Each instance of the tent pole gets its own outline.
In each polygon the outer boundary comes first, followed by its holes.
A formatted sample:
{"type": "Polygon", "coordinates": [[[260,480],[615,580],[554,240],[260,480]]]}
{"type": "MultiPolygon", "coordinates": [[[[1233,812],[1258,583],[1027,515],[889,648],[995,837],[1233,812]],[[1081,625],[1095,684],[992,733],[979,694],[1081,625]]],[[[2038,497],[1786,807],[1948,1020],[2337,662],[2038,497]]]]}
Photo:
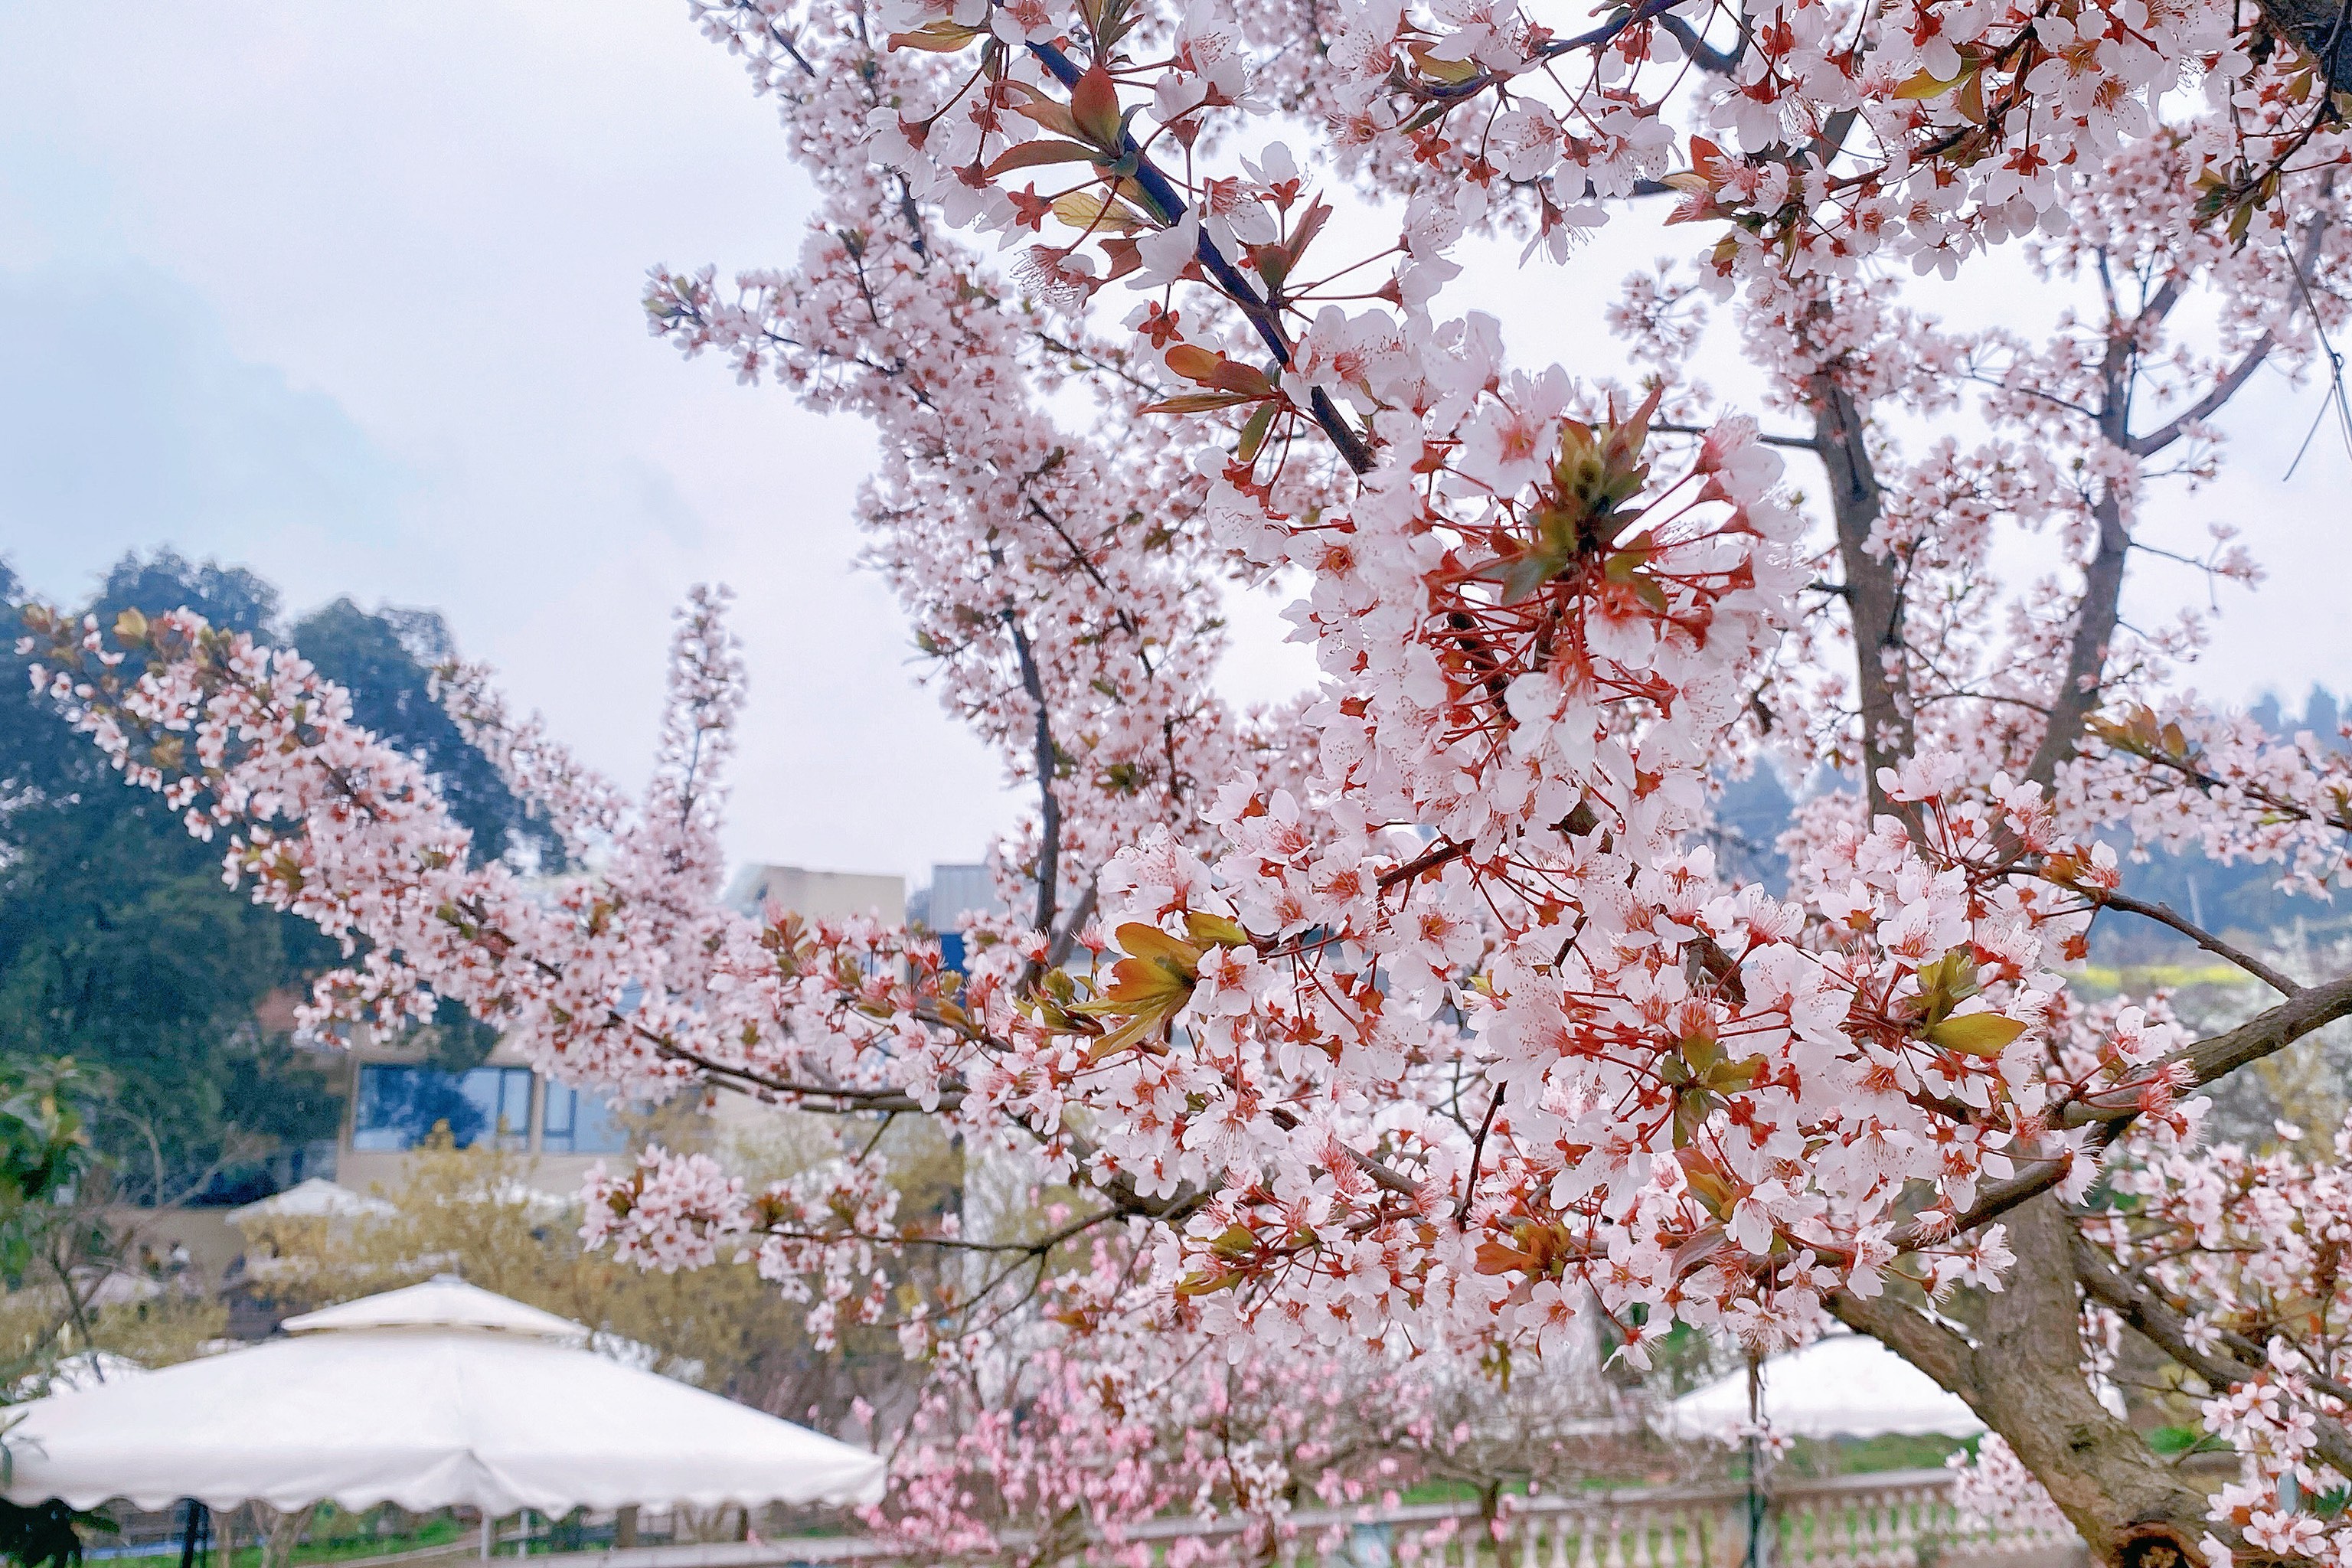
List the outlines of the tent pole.
{"type": "Polygon", "coordinates": [[[1748,1357],[1747,1368],[1749,1413],[1748,1429],[1745,1439],[1748,1539],[1743,1568],[1770,1568],[1770,1503],[1764,1475],[1766,1454],[1762,1435],[1763,1398],[1760,1357],[1751,1351],[1748,1357]]]}
{"type": "Polygon", "coordinates": [[[181,1554],[181,1568],[195,1568],[198,1552],[209,1546],[209,1516],[205,1505],[196,1500],[186,1500],[181,1554]]]}
{"type": "Polygon", "coordinates": [[[480,1511],[479,1540],[478,1558],[486,1562],[492,1558],[494,1547],[495,1525],[493,1518],[486,1509],[480,1511]]]}

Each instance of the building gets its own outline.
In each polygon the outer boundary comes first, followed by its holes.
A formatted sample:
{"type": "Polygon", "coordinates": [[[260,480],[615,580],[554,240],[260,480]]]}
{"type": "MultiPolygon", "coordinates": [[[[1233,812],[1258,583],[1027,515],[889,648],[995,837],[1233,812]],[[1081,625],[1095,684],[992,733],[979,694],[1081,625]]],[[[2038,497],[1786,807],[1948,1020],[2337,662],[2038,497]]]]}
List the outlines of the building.
{"type": "MultiPolygon", "coordinates": [[[[570,1199],[598,1163],[619,1163],[644,1135],[645,1115],[535,1072],[516,1047],[501,1040],[478,1066],[454,1069],[433,1061],[425,1036],[387,1042],[361,1028],[348,1045],[309,1039],[343,1100],[337,1136],[275,1153],[253,1189],[163,1208],[120,1206],[108,1212],[109,1223],[144,1240],[156,1255],[185,1259],[187,1274],[209,1289],[233,1277],[247,1239],[227,1216],[237,1206],[315,1179],[329,1182],[363,1197],[376,1189],[395,1194],[408,1184],[415,1152],[444,1123],[460,1148],[493,1143],[515,1153],[521,1182],[531,1190],[570,1199]]],[[[908,903],[905,878],[757,865],[746,868],[729,889],[727,902],[748,913],[773,907],[826,920],[872,915],[893,926],[906,921],[908,903]]],[[[757,1130],[772,1113],[738,1095],[718,1096],[714,1121],[723,1132],[757,1130]]],[[[264,1002],[262,1023],[277,1032],[293,1033],[297,995],[290,991],[264,1002]]],[[[276,1320],[257,1308],[239,1323],[239,1333],[266,1333],[276,1320]]],[[[241,1290],[233,1300],[254,1307],[251,1291],[241,1290]]]]}
{"type": "MultiPolygon", "coordinates": [[[[630,1149],[633,1118],[629,1110],[534,1072],[514,1048],[502,1041],[481,1065],[457,1072],[436,1067],[415,1041],[394,1045],[362,1044],[351,1047],[342,1131],[335,1150],[333,1178],[361,1194],[373,1187],[397,1188],[404,1179],[407,1156],[445,1122],[459,1148],[491,1141],[522,1157],[530,1186],[564,1195],[577,1191],[590,1168],[630,1149]]],[[[745,868],[728,890],[727,903],[748,913],[772,906],[818,919],[873,914],[892,924],[905,919],[906,893],[902,878],[754,864],[745,868]]]]}
{"type": "Polygon", "coordinates": [[[938,935],[945,965],[964,973],[965,940],[958,923],[967,914],[993,914],[1004,911],[991,869],[985,863],[935,863],[931,868],[931,882],[907,899],[907,919],[938,935]]]}
{"type": "Polygon", "coordinates": [[[892,926],[907,919],[908,900],[904,877],[817,870],[799,867],[756,864],[746,866],[729,887],[725,902],[745,914],[757,914],[770,906],[814,919],[839,920],[871,915],[892,926]]]}
{"type": "Polygon", "coordinates": [[[553,1194],[575,1193],[591,1167],[629,1149],[631,1130],[625,1110],[533,1071],[512,1047],[502,1041],[479,1066],[458,1071],[434,1065],[415,1045],[356,1045],[351,1048],[342,1128],[336,1152],[334,1180],[353,1190],[396,1189],[404,1180],[408,1155],[445,1123],[459,1148],[489,1142],[521,1156],[528,1184],[553,1194]]]}

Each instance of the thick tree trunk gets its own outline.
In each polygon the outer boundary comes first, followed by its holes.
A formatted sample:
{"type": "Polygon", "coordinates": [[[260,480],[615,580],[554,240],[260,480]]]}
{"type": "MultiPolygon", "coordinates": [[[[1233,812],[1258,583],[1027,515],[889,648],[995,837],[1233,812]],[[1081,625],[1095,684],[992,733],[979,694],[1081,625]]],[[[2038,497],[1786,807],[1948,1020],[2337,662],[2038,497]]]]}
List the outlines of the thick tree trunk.
{"type": "MultiPolygon", "coordinates": [[[[1838,1297],[1834,1310],[1852,1326],[1878,1338],[1969,1403],[2043,1485],[2100,1562],[2120,1568],[2203,1568],[2198,1543],[2209,1531],[2207,1494],[2158,1458],[2133,1428],[2101,1405],[2087,1384],[2078,1330],[2079,1279],[2083,1242],[2054,1194],[2043,1192],[2002,1216],[2016,1261],[2003,1289],[1937,1311],[1887,1297],[1866,1302],[1838,1297]]],[[[1855,654],[1863,761],[1873,816],[1891,810],[1875,773],[1910,756],[1916,739],[1898,656],[1905,636],[1905,563],[1869,550],[1884,502],[1865,439],[1866,413],[1828,372],[1807,384],[1817,451],[1824,464],[1855,654]]],[[[2057,690],[2028,775],[2047,786],[2075,749],[2099,704],[2131,542],[2119,497],[2103,489],[2091,507],[2097,532],[2057,690]]],[[[2163,321],[2181,295],[2178,278],[2158,289],[2135,321],[2122,321],[2109,285],[2110,328],[2096,420],[2106,443],[2142,460],[2175,442],[2189,422],[2219,407],[2270,351],[2264,339],[2194,407],[2153,435],[2135,440],[2128,429],[2129,394],[2143,329],[2163,321]]],[[[2291,997],[2243,1028],[2199,1043],[2189,1059],[2201,1083],[2272,1050],[2352,1006],[2352,996],[2324,986],[2291,997]]],[[[2352,87],[2352,0],[2260,0],[2273,25],[2319,56],[2331,82],[2352,87]]]]}
{"type": "Polygon", "coordinates": [[[2084,1376],[2070,1224],[2054,1194],[2023,1205],[2010,1218],[2009,1241],[2018,1261],[2005,1290],[1985,1296],[1973,1325],[1979,1343],[1972,1358],[1977,1410],[2040,1479],[2099,1561],[2129,1568],[2170,1568],[2147,1557],[2152,1549],[2169,1545],[2188,1563],[2200,1561],[2195,1542],[2208,1531],[2206,1496],[2158,1458],[2136,1431],[2100,1405],[2084,1376]]]}
{"type": "Polygon", "coordinates": [[[1841,1297],[1836,1310],[1850,1325],[1876,1336],[1966,1401],[2038,1478],[2100,1563],[2125,1568],[2198,1568],[2204,1561],[2196,1544],[2209,1530],[2206,1495],[2158,1457],[2132,1428],[2100,1405],[2085,1380],[2076,1322],[2079,1310],[2070,1224],[2054,1195],[2043,1194],[2010,1213],[2008,1239],[2017,1259],[2002,1291],[1985,1293],[1943,1323],[1889,1298],[1864,1303],[1841,1297]]]}
{"type": "Polygon", "coordinates": [[[2343,0],[2259,0],[2260,9],[2272,28],[2311,56],[2332,89],[2352,91],[2352,20],[2347,17],[2352,7],[2343,0]]]}

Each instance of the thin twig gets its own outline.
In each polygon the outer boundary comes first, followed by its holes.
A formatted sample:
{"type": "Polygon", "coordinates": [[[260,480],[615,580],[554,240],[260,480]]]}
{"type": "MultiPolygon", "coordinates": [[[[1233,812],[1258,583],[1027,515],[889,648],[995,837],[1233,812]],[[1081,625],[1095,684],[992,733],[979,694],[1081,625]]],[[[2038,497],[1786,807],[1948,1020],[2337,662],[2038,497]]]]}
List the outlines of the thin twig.
{"type": "Polygon", "coordinates": [[[1473,1155],[1454,1216],[1457,1232],[1464,1229],[1474,1198],[1483,1156],[1483,1149],[1503,1097],[1503,1085],[1497,1084],[1495,1088],[1473,1142],[1473,1155]]]}
{"type": "Polygon", "coordinates": [[[1384,891],[1467,854],[1472,847],[1470,843],[1445,839],[1411,860],[1380,874],[1376,880],[1377,887],[1384,891]]]}

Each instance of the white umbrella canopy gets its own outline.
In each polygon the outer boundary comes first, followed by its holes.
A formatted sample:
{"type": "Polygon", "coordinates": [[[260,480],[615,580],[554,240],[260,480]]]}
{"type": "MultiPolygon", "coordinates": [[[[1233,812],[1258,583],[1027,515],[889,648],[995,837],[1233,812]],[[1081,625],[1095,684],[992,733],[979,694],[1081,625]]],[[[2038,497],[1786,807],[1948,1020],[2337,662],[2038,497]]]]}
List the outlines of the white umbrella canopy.
{"type": "MultiPolygon", "coordinates": [[[[1766,1360],[1761,1366],[1763,1416],[1778,1434],[1812,1437],[1939,1435],[1962,1437],[1985,1431],[1984,1424],[1964,1402],[1871,1337],[1838,1333],[1766,1360]]],[[[1667,1423],[1676,1436],[1735,1441],[1749,1421],[1748,1378],[1742,1371],[1673,1401],[1667,1423]]]]}
{"type": "Polygon", "coordinates": [[[428,1329],[469,1330],[576,1343],[587,1339],[589,1331],[582,1324],[467,1284],[455,1275],[438,1275],[424,1282],[312,1311],[286,1320],[280,1328],[290,1334],[373,1329],[428,1329]]]}
{"type": "Polygon", "coordinates": [[[45,1377],[36,1374],[19,1380],[10,1391],[13,1397],[25,1398],[39,1394],[75,1392],[146,1375],[148,1369],[141,1363],[110,1352],[86,1351],[62,1358],[45,1377]]]}
{"type": "Polygon", "coordinates": [[[581,1326],[447,1278],[290,1320],[288,1337],[24,1405],[5,1440],[12,1464],[4,1496],[21,1504],[58,1499],[84,1509],[118,1498],[148,1510],[192,1497],[218,1510],[255,1500],[286,1511],[326,1500],[354,1510],[387,1501],[413,1510],[470,1506],[489,1514],[623,1507],[877,1501],[884,1486],[884,1465],[877,1456],[732,1402],[579,1348],[581,1326]]]}
{"type": "Polygon", "coordinates": [[[397,1212],[394,1205],[383,1199],[364,1195],[324,1178],[313,1177],[281,1193],[230,1211],[225,1217],[241,1227],[251,1220],[269,1218],[318,1218],[339,1219],[361,1216],[388,1216],[397,1212]]]}

